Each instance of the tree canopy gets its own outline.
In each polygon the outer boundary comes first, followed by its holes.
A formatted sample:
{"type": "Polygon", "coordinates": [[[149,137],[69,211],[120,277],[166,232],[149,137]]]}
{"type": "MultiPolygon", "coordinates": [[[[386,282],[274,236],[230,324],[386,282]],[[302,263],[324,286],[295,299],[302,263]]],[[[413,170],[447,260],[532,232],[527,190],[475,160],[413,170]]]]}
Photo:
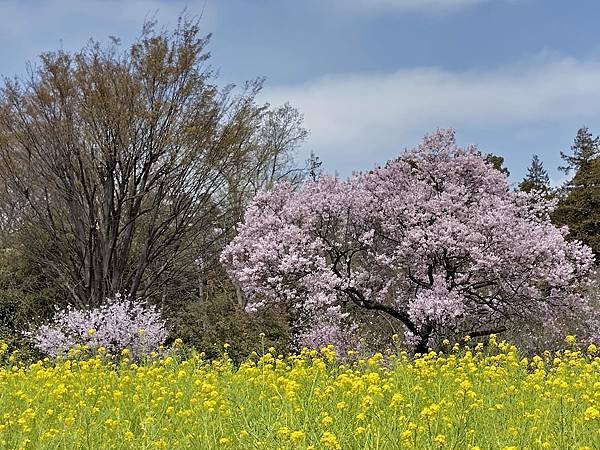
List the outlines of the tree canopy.
{"type": "Polygon", "coordinates": [[[183,275],[197,263],[203,272],[215,258],[253,193],[276,180],[297,175],[291,155],[306,136],[301,114],[289,105],[274,109],[254,102],[263,80],[250,81],[241,88],[217,86],[206,49],[210,36],[201,36],[198,21],[181,18],[174,31],[156,31],[154,23],[147,22],[139,39],[125,50],[114,40],[109,46],[93,42],[78,52],[55,51],[43,54],[28,76],[6,81],[0,93],[0,169],[4,186],[1,224],[4,229],[25,232],[22,247],[40,261],[43,268],[69,290],[72,302],[80,306],[97,306],[118,292],[142,298],[163,296],[170,285],[181,289],[183,275]]]}
{"type": "Polygon", "coordinates": [[[297,192],[284,183],[259,194],[248,208],[238,234],[222,255],[222,261],[250,298],[249,309],[254,310],[281,302],[299,311],[305,338],[337,337],[339,328],[355,326],[352,310],[357,307],[381,312],[403,324],[406,338],[421,352],[441,338],[456,333],[478,336],[499,332],[516,323],[525,326],[543,323],[547,329],[561,330],[560,318],[563,313],[587,311],[588,306],[576,289],[587,280],[593,257],[590,249],[578,242],[566,242],[565,232],[549,222],[550,203],[510,189],[506,177],[473,148],[456,147],[453,130],[440,130],[425,138],[422,144],[382,167],[366,173],[356,173],[345,182],[331,176],[307,183],[297,192]]]}

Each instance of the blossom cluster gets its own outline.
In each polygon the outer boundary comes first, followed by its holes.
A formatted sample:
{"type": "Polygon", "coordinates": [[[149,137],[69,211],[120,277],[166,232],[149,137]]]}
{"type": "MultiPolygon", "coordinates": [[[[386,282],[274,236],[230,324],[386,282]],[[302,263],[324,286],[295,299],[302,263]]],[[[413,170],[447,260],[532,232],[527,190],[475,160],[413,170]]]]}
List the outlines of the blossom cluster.
{"type": "Polygon", "coordinates": [[[41,352],[53,356],[66,353],[70,349],[78,345],[84,345],[92,349],[104,348],[108,352],[116,354],[127,348],[136,357],[155,351],[165,342],[168,334],[168,329],[158,309],[154,306],[116,294],[114,298],[106,301],[102,306],[91,309],[81,309],[69,308],[57,311],[50,323],[42,325],[38,329],[26,333],[34,344],[41,352]]]}

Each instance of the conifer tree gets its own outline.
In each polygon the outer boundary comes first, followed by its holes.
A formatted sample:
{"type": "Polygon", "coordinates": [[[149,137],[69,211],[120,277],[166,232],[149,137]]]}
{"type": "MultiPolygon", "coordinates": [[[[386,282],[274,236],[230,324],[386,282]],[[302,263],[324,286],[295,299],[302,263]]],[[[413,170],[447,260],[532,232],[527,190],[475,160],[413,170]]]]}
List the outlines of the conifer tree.
{"type": "Polygon", "coordinates": [[[562,198],[553,214],[553,222],[558,225],[566,225],[570,228],[567,238],[579,240],[591,247],[598,262],[600,254],[600,156],[581,166],[574,177],[567,185],[565,189],[566,195],[562,198]]]}
{"type": "Polygon", "coordinates": [[[568,175],[573,169],[576,173],[583,165],[585,165],[595,158],[600,155],[600,137],[596,137],[594,138],[588,127],[584,126],[579,129],[573,144],[571,147],[573,154],[569,155],[561,151],[560,153],[561,157],[567,164],[558,168],[568,175]]]}
{"type": "Polygon", "coordinates": [[[567,174],[572,169],[576,171],[574,177],[566,183],[562,190],[562,195],[557,207],[553,214],[553,222],[557,225],[565,225],[569,227],[568,238],[582,241],[592,248],[597,262],[600,255],[600,137],[594,138],[587,127],[580,128],[572,146],[573,155],[566,155],[561,152],[561,157],[567,162],[567,166],[558,168],[567,174]]]}
{"type": "Polygon", "coordinates": [[[543,166],[543,162],[539,159],[538,155],[533,155],[531,165],[530,165],[526,176],[519,185],[520,190],[528,193],[534,191],[540,191],[544,196],[548,196],[551,192],[549,176],[546,170],[543,166]]]}
{"type": "Polygon", "coordinates": [[[497,170],[504,174],[506,177],[510,176],[510,172],[504,165],[504,157],[490,153],[485,155],[484,154],[485,161],[493,166],[497,170]]]}

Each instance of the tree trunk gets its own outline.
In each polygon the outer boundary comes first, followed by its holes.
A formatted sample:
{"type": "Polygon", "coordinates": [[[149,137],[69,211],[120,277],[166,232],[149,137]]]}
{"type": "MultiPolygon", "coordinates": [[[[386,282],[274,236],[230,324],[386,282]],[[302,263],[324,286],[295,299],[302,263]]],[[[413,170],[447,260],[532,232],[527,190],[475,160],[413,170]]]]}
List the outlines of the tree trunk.
{"type": "Polygon", "coordinates": [[[421,335],[419,336],[419,340],[415,348],[415,354],[418,353],[423,355],[428,353],[429,349],[428,343],[430,336],[429,334],[425,335],[421,335]]]}

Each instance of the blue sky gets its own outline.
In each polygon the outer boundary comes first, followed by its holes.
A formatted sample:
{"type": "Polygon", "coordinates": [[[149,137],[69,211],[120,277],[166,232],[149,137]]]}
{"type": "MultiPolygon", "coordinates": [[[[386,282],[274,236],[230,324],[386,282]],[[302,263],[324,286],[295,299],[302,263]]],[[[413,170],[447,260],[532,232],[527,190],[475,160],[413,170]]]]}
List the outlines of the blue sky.
{"type": "Polygon", "coordinates": [[[210,47],[213,66],[219,68],[221,82],[239,82],[259,76],[268,77],[261,99],[277,104],[289,101],[303,112],[311,135],[299,159],[312,150],[322,157],[327,171],[348,175],[353,169],[368,169],[397,155],[403,148],[415,145],[423,134],[439,127],[455,127],[460,144],[476,143],[484,151],[504,155],[515,182],[524,174],[533,153],[539,154],[556,183],[562,178],[555,168],[560,164],[559,151],[568,150],[579,126],[586,124],[596,134],[600,134],[600,29],[596,23],[600,15],[600,2],[589,0],[188,0],[0,0],[0,74],[8,76],[24,72],[26,60],[33,61],[40,52],[60,48],[77,49],[91,37],[102,40],[113,34],[128,44],[137,34],[145,16],[156,12],[160,24],[172,25],[185,6],[190,14],[203,14],[202,27],[214,35],[210,47]]]}

